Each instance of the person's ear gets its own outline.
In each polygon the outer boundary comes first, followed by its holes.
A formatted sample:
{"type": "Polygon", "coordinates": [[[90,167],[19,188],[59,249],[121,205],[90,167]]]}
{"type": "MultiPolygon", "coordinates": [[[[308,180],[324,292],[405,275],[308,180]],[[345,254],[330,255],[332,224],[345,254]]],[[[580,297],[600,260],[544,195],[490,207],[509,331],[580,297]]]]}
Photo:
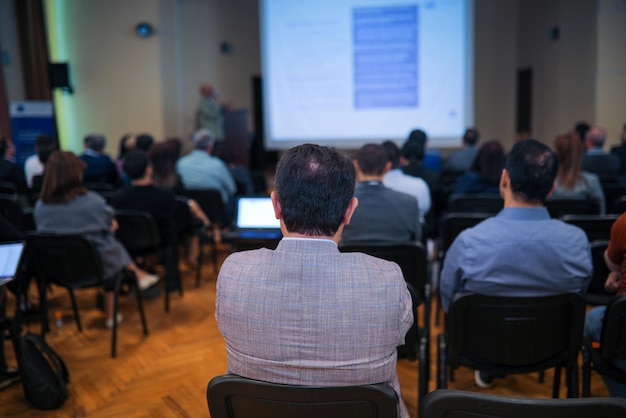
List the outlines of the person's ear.
{"type": "Polygon", "coordinates": [[[344,215],[343,222],[344,225],[348,225],[354,212],[358,206],[358,200],[356,197],[352,197],[352,198],[349,203],[345,213],[344,215]]]}
{"type": "Polygon", "coordinates": [[[502,172],[500,182],[500,189],[507,188],[508,188],[510,183],[510,179],[508,173],[506,169],[503,169],[502,172]]]}
{"type": "Polygon", "coordinates": [[[392,165],[391,161],[388,161],[385,165],[383,172],[383,174],[385,174],[391,170],[392,166],[392,165]]]}
{"type": "Polygon", "coordinates": [[[278,199],[276,191],[272,191],[270,195],[276,219],[281,219],[282,217],[282,210],[279,202],[278,199]]]}

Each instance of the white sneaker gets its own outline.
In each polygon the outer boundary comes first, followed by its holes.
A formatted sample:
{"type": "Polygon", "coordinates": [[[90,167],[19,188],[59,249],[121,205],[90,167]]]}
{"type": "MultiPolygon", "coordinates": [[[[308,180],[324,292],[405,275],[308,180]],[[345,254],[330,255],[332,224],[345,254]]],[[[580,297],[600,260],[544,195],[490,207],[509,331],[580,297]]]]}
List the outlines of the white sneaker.
{"type": "Polygon", "coordinates": [[[145,290],[155,284],[159,281],[159,276],[152,274],[148,274],[139,279],[138,280],[138,284],[139,290],[145,290]]]}
{"type": "Polygon", "coordinates": [[[475,382],[478,387],[485,389],[492,388],[493,384],[492,380],[483,380],[483,379],[479,370],[475,370],[475,382]]]}
{"type": "MultiPolygon", "coordinates": [[[[111,318],[106,318],[105,321],[105,327],[108,329],[113,329],[113,319],[111,318]]],[[[117,323],[118,325],[122,322],[123,318],[122,314],[118,312],[117,317],[117,323]]]]}

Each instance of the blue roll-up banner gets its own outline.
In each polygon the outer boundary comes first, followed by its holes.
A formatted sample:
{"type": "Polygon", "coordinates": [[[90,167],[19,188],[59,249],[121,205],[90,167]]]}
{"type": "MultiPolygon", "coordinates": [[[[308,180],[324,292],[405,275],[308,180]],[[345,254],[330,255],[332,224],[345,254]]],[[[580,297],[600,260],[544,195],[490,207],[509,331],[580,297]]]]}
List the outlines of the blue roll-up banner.
{"type": "Polygon", "coordinates": [[[37,136],[44,134],[53,137],[55,136],[55,130],[53,109],[53,105],[51,101],[16,101],[10,103],[10,113],[13,138],[12,138],[16,148],[15,162],[22,167],[26,158],[35,153],[34,146],[37,136]]]}

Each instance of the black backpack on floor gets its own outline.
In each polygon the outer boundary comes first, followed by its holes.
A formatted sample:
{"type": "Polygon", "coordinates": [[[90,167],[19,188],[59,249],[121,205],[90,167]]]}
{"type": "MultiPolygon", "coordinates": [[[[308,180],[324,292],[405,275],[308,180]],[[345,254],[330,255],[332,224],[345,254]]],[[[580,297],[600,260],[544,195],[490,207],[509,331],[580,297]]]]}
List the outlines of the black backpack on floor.
{"type": "Polygon", "coordinates": [[[19,337],[16,343],[15,350],[22,382],[26,399],[35,407],[39,409],[54,409],[59,407],[64,403],[68,396],[66,385],[69,381],[69,372],[63,360],[45,341],[41,336],[28,332],[25,336],[19,337]]]}

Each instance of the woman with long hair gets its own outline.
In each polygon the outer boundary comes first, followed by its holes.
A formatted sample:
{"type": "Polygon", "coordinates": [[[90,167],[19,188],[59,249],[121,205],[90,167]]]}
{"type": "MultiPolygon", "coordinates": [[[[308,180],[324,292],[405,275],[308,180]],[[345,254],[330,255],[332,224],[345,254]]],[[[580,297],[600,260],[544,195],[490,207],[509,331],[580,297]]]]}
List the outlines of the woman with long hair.
{"type": "Polygon", "coordinates": [[[479,149],[469,171],[458,178],[455,184],[451,194],[464,193],[482,193],[499,194],[499,186],[501,174],[504,167],[506,157],[503,146],[498,140],[491,140],[484,143],[479,149]]]}
{"type": "Polygon", "coordinates": [[[555,183],[555,189],[548,199],[589,199],[598,201],[601,209],[601,213],[605,214],[605,196],[598,176],[594,174],[582,171],[582,162],[584,155],[584,148],[582,142],[572,134],[568,133],[557,136],[554,143],[554,149],[559,159],[559,167],[555,183]]]}
{"type": "MultiPolygon", "coordinates": [[[[107,205],[101,196],[86,189],[82,183],[82,174],[86,165],[75,154],[65,151],[55,151],[50,156],[46,164],[46,171],[40,196],[34,208],[34,216],[38,232],[60,234],[78,234],[93,243],[101,258],[106,287],[106,279],[111,279],[124,268],[136,273],[140,290],[144,290],[158,281],[158,276],[147,273],[136,266],[122,244],[114,238],[113,232],[117,227],[113,208],[107,205]]],[[[113,291],[108,289],[105,294],[106,326],[111,329],[113,322],[113,291]]],[[[118,323],[122,317],[118,317],[118,323]]]]}

